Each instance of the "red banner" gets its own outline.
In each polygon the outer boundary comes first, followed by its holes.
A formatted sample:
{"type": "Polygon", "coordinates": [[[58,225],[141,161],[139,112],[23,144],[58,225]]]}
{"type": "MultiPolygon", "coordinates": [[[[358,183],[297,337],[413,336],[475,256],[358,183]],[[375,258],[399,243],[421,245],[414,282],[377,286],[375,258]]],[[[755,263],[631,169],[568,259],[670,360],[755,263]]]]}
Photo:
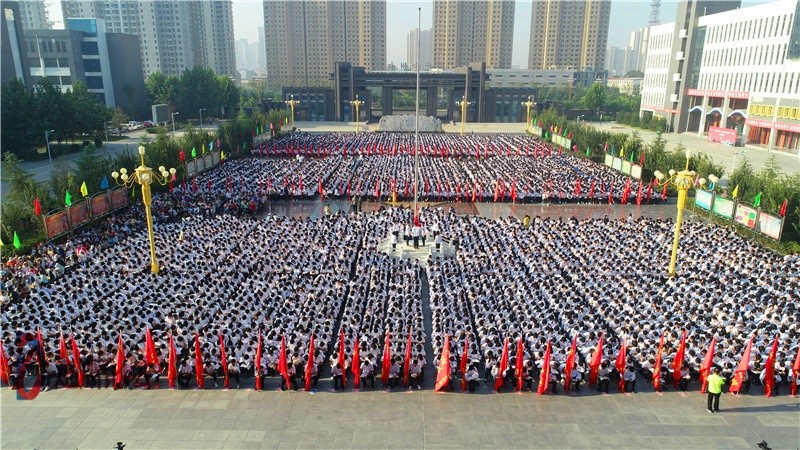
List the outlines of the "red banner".
{"type": "Polygon", "coordinates": [[[46,216],[44,220],[45,229],[48,236],[48,238],[53,238],[69,231],[71,227],[70,226],[68,216],[66,209],[59,212],[46,216]]]}
{"type": "Polygon", "coordinates": [[[734,129],[723,128],[719,127],[711,126],[710,125],[708,133],[708,140],[711,142],[717,142],[729,144],[734,145],[737,139],[737,131],[734,129]]]}

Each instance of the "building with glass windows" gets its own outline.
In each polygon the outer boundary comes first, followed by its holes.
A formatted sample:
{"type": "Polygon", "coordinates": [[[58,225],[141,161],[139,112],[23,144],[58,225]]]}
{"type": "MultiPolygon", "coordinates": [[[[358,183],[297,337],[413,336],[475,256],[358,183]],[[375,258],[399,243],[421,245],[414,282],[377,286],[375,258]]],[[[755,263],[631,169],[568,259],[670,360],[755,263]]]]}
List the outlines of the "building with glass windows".
{"type": "Polygon", "coordinates": [[[86,19],[68,19],[64,30],[43,29],[39,30],[29,30],[25,35],[25,54],[29,69],[29,82],[32,87],[45,77],[63,91],[69,90],[79,79],[86,85],[88,90],[107,106],[111,107],[120,106],[130,115],[137,115],[142,105],[130,104],[145,91],[144,78],[141,71],[129,69],[141,66],[141,60],[138,35],[115,33],[106,33],[105,24],[102,19],[86,19]]]}
{"type": "Polygon", "coordinates": [[[651,27],[642,91],[640,114],[653,114],[666,119],[670,129],[680,132],[695,132],[713,139],[727,129],[736,130],[738,142],[764,146],[770,149],[800,154],[800,3],[796,0],[782,0],[741,9],[739,1],[714,1],[682,2],[678,8],[677,22],[651,27]]]}

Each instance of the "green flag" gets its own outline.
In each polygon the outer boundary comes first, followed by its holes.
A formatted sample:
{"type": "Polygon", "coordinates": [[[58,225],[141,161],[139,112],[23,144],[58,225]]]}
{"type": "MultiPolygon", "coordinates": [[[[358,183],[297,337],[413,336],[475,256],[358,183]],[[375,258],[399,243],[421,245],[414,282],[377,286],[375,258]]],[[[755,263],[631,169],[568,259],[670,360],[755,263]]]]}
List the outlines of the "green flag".
{"type": "Polygon", "coordinates": [[[630,162],[633,162],[634,160],[634,151],[631,151],[630,154],[630,162]]]}
{"type": "Polygon", "coordinates": [[[562,134],[563,135],[561,136],[566,138],[567,136],[567,131],[568,130],[564,129],[562,134]]]}
{"type": "Polygon", "coordinates": [[[15,230],[13,237],[13,244],[16,249],[20,249],[21,247],[21,242],[15,230]]]}
{"type": "Polygon", "coordinates": [[[72,204],[72,198],[71,194],[67,191],[66,190],[65,199],[65,205],[67,206],[71,206],[72,204]]]}
{"type": "Polygon", "coordinates": [[[591,155],[591,150],[588,148],[587,147],[586,154],[584,154],[588,157],[592,156],[591,155]]]}
{"type": "Polygon", "coordinates": [[[760,207],[761,198],[762,196],[762,192],[760,192],[755,196],[754,200],[754,204],[753,206],[757,208],[760,207]]]}
{"type": "Polygon", "coordinates": [[[537,126],[537,120],[535,117],[533,120],[533,125],[536,126],[537,126]]]}
{"type": "Polygon", "coordinates": [[[196,154],[196,149],[194,146],[191,153],[192,158],[196,158],[197,152],[196,154]]]}

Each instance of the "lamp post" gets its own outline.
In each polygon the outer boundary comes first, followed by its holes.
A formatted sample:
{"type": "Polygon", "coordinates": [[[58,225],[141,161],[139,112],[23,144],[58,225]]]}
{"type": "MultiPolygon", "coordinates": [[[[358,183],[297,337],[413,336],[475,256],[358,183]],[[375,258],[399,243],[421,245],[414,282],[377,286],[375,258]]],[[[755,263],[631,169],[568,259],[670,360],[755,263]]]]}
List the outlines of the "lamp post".
{"type": "Polygon", "coordinates": [[[471,102],[466,101],[464,96],[461,101],[457,101],[456,104],[461,107],[461,120],[460,135],[462,135],[463,137],[464,132],[464,128],[466,117],[466,110],[467,106],[471,104],[471,102]]]}
{"type": "MultiPolygon", "coordinates": [[[[172,113],[171,114],[172,125],[173,131],[173,139],[176,132],[175,123],[175,115],[177,115],[180,113],[178,112],[174,112],[172,113]]],[[[201,110],[202,112],[202,109],[201,110]]]]}
{"type": "MultiPolygon", "coordinates": [[[[668,170],[668,177],[663,173],[658,170],[654,172],[657,187],[672,184],[678,189],[677,213],[672,250],[669,268],[669,276],[675,277],[676,273],[675,269],[679,245],[680,229],[688,191],[694,186],[695,171],[688,171],[689,163],[692,151],[686,150],[686,165],[684,170],[677,172],[673,169],[668,170]]],[[[719,180],[712,174],[707,177],[715,186],[719,180]]],[[[697,181],[700,187],[704,187],[706,183],[706,178],[701,178],[697,181]]]]}
{"type": "Polygon", "coordinates": [[[202,112],[207,109],[203,108],[200,108],[199,110],[200,122],[200,127],[204,126],[203,125],[203,123],[202,112]]]}
{"type": "Polygon", "coordinates": [[[350,104],[354,106],[356,113],[356,133],[360,132],[359,131],[359,125],[360,119],[359,108],[365,103],[362,101],[360,101],[358,95],[356,95],[356,99],[354,100],[349,102],[350,104]]]}
{"type": "Polygon", "coordinates": [[[536,103],[532,101],[532,96],[528,96],[528,100],[525,102],[521,102],[521,105],[526,107],[527,111],[526,120],[526,129],[531,120],[530,111],[531,109],[536,103]]]}
{"type": "Polygon", "coordinates": [[[294,97],[292,93],[290,96],[290,100],[285,101],[284,103],[290,107],[291,111],[291,127],[293,131],[294,129],[294,120],[295,116],[294,111],[295,106],[299,105],[301,103],[298,101],[294,100],[294,97]]]}
{"type": "Polygon", "coordinates": [[[169,180],[170,176],[174,176],[176,171],[173,167],[167,171],[164,166],[160,166],[157,172],[145,165],[144,161],[145,147],[140,145],[138,148],[141,160],[141,165],[135,169],[133,174],[129,175],[126,168],[122,168],[118,171],[113,171],[112,176],[117,184],[127,189],[133,187],[135,183],[141,185],[141,189],[143,201],[145,207],[147,227],[148,231],[151,257],[151,269],[152,273],[157,275],[159,271],[159,265],[156,258],[151,206],[151,190],[150,186],[154,181],[164,186],[169,180]]]}
{"type": "Polygon", "coordinates": [[[51,154],[49,137],[50,133],[52,133],[56,130],[46,130],[45,133],[46,143],[48,154],[48,156],[50,164],[52,164],[52,159],[51,154]]]}
{"type": "Polygon", "coordinates": [[[108,127],[113,123],[111,122],[110,121],[105,123],[104,132],[105,130],[106,143],[110,142],[109,141],[108,132],[108,127]]]}

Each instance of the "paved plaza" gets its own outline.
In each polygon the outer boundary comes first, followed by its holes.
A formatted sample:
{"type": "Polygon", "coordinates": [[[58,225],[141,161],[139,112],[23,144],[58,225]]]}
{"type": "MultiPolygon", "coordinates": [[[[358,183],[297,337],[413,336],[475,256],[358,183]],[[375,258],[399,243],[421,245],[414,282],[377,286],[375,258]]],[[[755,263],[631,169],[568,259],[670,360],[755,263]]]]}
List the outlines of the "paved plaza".
{"type": "MultiPolygon", "coordinates": [[[[372,391],[333,393],[324,389],[320,393],[239,390],[131,391],[61,389],[41,394],[33,401],[17,401],[13,390],[2,389],[2,449],[111,448],[119,441],[126,443],[126,449],[157,448],[503,448],[753,448],[765,440],[772,449],[797,448],[800,443],[800,400],[784,396],[768,399],[761,396],[722,396],[721,413],[710,415],[705,410],[705,396],[695,391],[684,396],[677,392],[599,395],[586,389],[578,396],[540,396],[530,393],[493,393],[487,388],[475,394],[437,393],[428,390],[408,392],[372,391]]],[[[271,380],[267,386],[274,388],[277,381],[271,380]]]]}

